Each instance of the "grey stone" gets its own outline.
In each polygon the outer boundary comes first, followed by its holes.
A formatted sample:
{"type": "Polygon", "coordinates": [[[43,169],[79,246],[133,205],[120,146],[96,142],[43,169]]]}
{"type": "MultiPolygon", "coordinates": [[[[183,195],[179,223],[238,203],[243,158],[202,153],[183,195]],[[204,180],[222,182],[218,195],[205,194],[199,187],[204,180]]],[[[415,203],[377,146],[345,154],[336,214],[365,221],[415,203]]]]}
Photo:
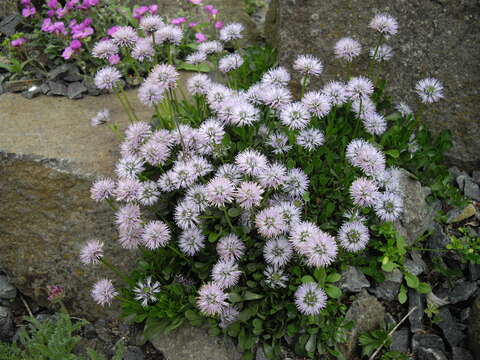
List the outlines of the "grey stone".
{"type": "Polygon", "coordinates": [[[354,321],[354,325],[353,329],[349,330],[346,335],[346,342],[339,347],[341,352],[346,358],[350,358],[357,346],[358,342],[358,338],[360,334],[370,331],[378,327],[383,322],[385,315],[385,310],[382,304],[374,297],[368,294],[366,290],[362,290],[355,301],[351,305],[345,316],[345,321],[354,321]]]}
{"type": "Polygon", "coordinates": [[[88,324],[84,326],[83,331],[84,336],[88,339],[92,339],[98,336],[97,335],[96,329],[94,325],[90,323],[88,323],[88,324]]]}
{"type": "Polygon", "coordinates": [[[391,315],[391,314],[387,312],[385,315],[384,321],[387,326],[395,327],[394,326],[396,325],[396,321],[395,317],[391,315]]]}
{"type": "Polygon", "coordinates": [[[11,14],[7,16],[0,22],[0,33],[5,34],[3,35],[10,36],[16,33],[16,27],[20,24],[22,17],[18,14],[11,14]]]}
{"type": "MultiPolygon", "coordinates": [[[[5,94],[0,97],[0,132],[2,136],[0,143],[0,191],[2,200],[0,204],[0,265],[18,290],[42,306],[49,307],[53,305],[46,299],[46,285],[58,284],[65,287],[66,305],[73,314],[92,319],[118,315],[118,306],[102,308],[93,302],[89,293],[93,284],[101,276],[116,279],[115,274],[100,267],[86,267],[78,261],[79,251],[87,240],[96,238],[105,243],[105,252],[113,259],[120,259],[122,268],[127,272],[135,265],[136,253],[122,249],[118,246],[113,211],[105,204],[98,204],[90,199],[90,188],[93,181],[99,177],[112,176],[118,156],[119,139],[106,128],[92,128],[89,119],[106,106],[110,109],[113,120],[123,129],[129,122],[115,96],[89,97],[74,102],[66,98],[39,97],[29,100],[14,94],[5,94]]],[[[140,103],[134,90],[127,95],[141,119],[149,119],[153,111],[140,103]]]]}
{"type": "Polygon", "coordinates": [[[41,84],[40,88],[43,95],[45,95],[50,91],[50,87],[49,87],[48,83],[44,83],[42,84],[41,84]]]}
{"type": "Polygon", "coordinates": [[[83,85],[87,88],[88,94],[88,95],[93,96],[98,96],[101,94],[101,90],[97,88],[92,79],[88,78],[84,78],[83,82],[82,80],[83,85]]]}
{"type": "Polygon", "coordinates": [[[84,77],[80,72],[77,66],[71,66],[66,75],[63,76],[63,80],[69,82],[76,82],[81,81],[85,78],[84,77]]]}
{"type": "Polygon", "coordinates": [[[420,182],[414,179],[411,174],[404,170],[403,169],[400,178],[400,185],[405,195],[404,202],[404,210],[399,220],[395,221],[395,228],[400,235],[404,236],[408,245],[412,245],[417,239],[427,231],[434,229],[434,212],[429,206],[426,201],[426,197],[431,193],[430,189],[421,185],[420,182]]]}
{"type": "Polygon", "coordinates": [[[463,332],[463,327],[459,325],[453,317],[448,308],[444,307],[439,310],[439,317],[441,320],[438,324],[442,330],[444,337],[450,346],[457,346],[464,340],[465,336],[463,332]]]}
{"type": "Polygon", "coordinates": [[[448,224],[457,223],[476,215],[476,209],[474,205],[473,204],[469,204],[464,208],[454,208],[447,212],[447,218],[448,216],[447,222],[448,224]]]}
{"type": "Polygon", "coordinates": [[[480,279],[480,264],[473,264],[469,263],[468,266],[469,280],[472,281],[476,281],[480,279]]]}
{"type": "Polygon", "coordinates": [[[263,350],[263,347],[259,346],[256,351],[255,356],[255,360],[268,360],[263,350]]]}
{"type": "Polygon", "coordinates": [[[419,348],[417,352],[417,356],[418,360],[448,360],[448,359],[444,352],[440,351],[440,350],[428,348],[422,348],[419,348]]]}
{"type": "Polygon", "coordinates": [[[68,94],[68,98],[73,99],[78,99],[82,98],[84,94],[88,92],[88,89],[80,82],[73,82],[68,85],[68,91],[67,89],[68,94]]]}
{"type": "Polygon", "coordinates": [[[17,292],[16,288],[13,286],[5,275],[0,275],[0,299],[11,300],[16,298],[17,292]]]}
{"type": "Polygon", "coordinates": [[[473,360],[473,357],[471,353],[467,350],[463,348],[454,346],[453,348],[452,346],[452,360],[473,360]]]}
{"type": "Polygon", "coordinates": [[[123,356],[122,360],[144,360],[145,358],[144,354],[141,348],[136,346],[128,346],[123,356]]]}
{"type": "Polygon", "coordinates": [[[465,184],[468,178],[469,178],[468,174],[464,173],[456,177],[456,181],[458,188],[462,191],[464,191],[465,184]]]}
{"type": "Polygon", "coordinates": [[[425,271],[426,265],[425,263],[418,254],[419,253],[412,253],[411,255],[413,259],[408,259],[410,258],[405,259],[404,266],[406,270],[412,274],[417,276],[421,274],[425,271]]]}
{"type": "Polygon", "coordinates": [[[18,13],[18,1],[16,0],[2,0],[0,3],[0,19],[6,16],[11,14],[18,13]]]}
{"type": "Polygon", "coordinates": [[[459,318],[461,322],[466,323],[469,321],[471,314],[471,307],[468,307],[464,309],[460,312],[460,314],[459,318]]]}
{"type": "Polygon", "coordinates": [[[40,80],[32,79],[28,79],[30,80],[23,80],[7,81],[4,85],[5,91],[8,92],[14,92],[12,93],[25,91],[34,86],[39,85],[40,85],[40,80]]]}
{"type": "Polygon", "coordinates": [[[463,190],[463,191],[466,197],[478,201],[480,201],[480,189],[479,185],[474,182],[470,177],[469,177],[465,179],[463,190]]]}
{"type": "Polygon", "coordinates": [[[392,341],[390,347],[390,351],[396,351],[406,353],[409,351],[409,330],[406,328],[402,328],[395,331],[392,335],[391,339],[392,341]]]}
{"type": "Polygon", "coordinates": [[[412,351],[415,352],[420,348],[430,348],[438,350],[444,352],[446,351],[444,342],[440,336],[434,334],[424,333],[415,333],[412,338],[412,351]]]}
{"type": "Polygon", "coordinates": [[[480,184],[480,170],[474,170],[472,174],[472,177],[474,181],[478,184],[480,184]]]}
{"type": "Polygon", "coordinates": [[[356,268],[352,266],[348,266],[346,270],[342,272],[342,276],[340,284],[340,288],[348,292],[357,293],[361,291],[362,289],[370,287],[370,283],[369,282],[363,273],[356,268]]]}
{"type": "Polygon", "coordinates": [[[413,307],[417,307],[416,308],[409,317],[410,327],[411,333],[415,333],[423,330],[423,323],[424,309],[425,303],[424,296],[415,290],[413,289],[409,289],[408,293],[409,307],[410,311],[413,307]]]}
{"type": "Polygon", "coordinates": [[[403,274],[399,269],[395,269],[391,272],[385,273],[385,281],[380,284],[374,289],[372,291],[376,296],[377,298],[388,301],[392,301],[396,299],[401,283],[403,279],[403,274]]]}
{"type": "Polygon", "coordinates": [[[34,85],[34,86],[23,92],[22,91],[22,96],[28,99],[31,99],[42,94],[42,87],[37,85],[34,85]]]}
{"type": "MultiPolygon", "coordinates": [[[[450,243],[450,239],[445,233],[442,226],[440,224],[436,223],[434,225],[434,229],[432,233],[428,238],[427,240],[427,244],[428,248],[435,249],[445,249],[446,245],[450,243]]],[[[431,256],[438,256],[437,252],[432,252],[431,256]]]]}
{"type": "Polygon", "coordinates": [[[152,337],[150,341],[155,348],[162,353],[167,360],[237,360],[241,359],[241,355],[235,348],[234,344],[229,340],[209,335],[206,329],[202,328],[196,328],[188,325],[184,325],[167,335],[160,333],[152,337]]]}
{"type": "Polygon", "coordinates": [[[453,166],[449,168],[448,171],[450,175],[453,179],[457,179],[460,175],[469,175],[464,171],[460,170],[457,166],[453,166]]]}
{"type": "Polygon", "coordinates": [[[11,309],[8,307],[0,306],[0,341],[4,341],[7,342],[11,340],[15,333],[15,331],[13,319],[13,315],[11,309]]]}
{"type": "Polygon", "coordinates": [[[480,168],[480,122],[477,115],[480,111],[480,89],[474,85],[480,82],[480,68],[478,64],[480,20],[478,1],[370,0],[345,0],[329,1],[307,0],[273,0],[265,32],[268,42],[278,49],[280,65],[290,67],[298,54],[312,54],[320,57],[325,66],[325,71],[313,85],[317,88],[330,79],[345,79],[348,71],[348,65],[334,58],[332,48],[341,37],[350,36],[360,41],[364,49],[361,56],[354,62],[355,74],[365,74],[369,63],[368,50],[377,42],[377,37],[368,26],[371,19],[378,12],[388,12],[399,21],[400,33],[387,41],[395,50],[396,54],[392,60],[384,64],[382,73],[386,76],[394,102],[403,101],[412,104],[419,103],[413,90],[416,81],[428,75],[441,79],[445,88],[445,100],[435,104],[432,111],[422,117],[422,122],[426,123],[436,135],[446,128],[452,130],[454,147],[446,156],[452,164],[473,170],[480,168]]]}
{"type": "Polygon", "coordinates": [[[477,282],[464,281],[460,281],[449,291],[448,298],[451,304],[455,304],[466,301],[473,297],[477,290],[478,286],[477,282]]]}
{"type": "Polygon", "coordinates": [[[67,77],[67,74],[73,74],[78,73],[78,69],[75,64],[66,63],[68,64],[63,64],[55,68],[48,72],[47,77],[47,79],[52,81],[63,80],[66,75],[67,77]]]}
{"type": "Polygon", "coordinates": [[[48,81],[48,85],[50,89],[47,95],[66,96],[68,95],[68,91],[67,87],[63,82],[59,81],[48,81]]]}
{"type": "Polygon", "coordinates": [[[468,345],[469,349],[474,355],[475,359],[478,360],[480,359],[480,296],[477,296],[473,303],[471,307],[470,315],[468,323],[468,336],[467,334],[468,341],[468,345]]]}

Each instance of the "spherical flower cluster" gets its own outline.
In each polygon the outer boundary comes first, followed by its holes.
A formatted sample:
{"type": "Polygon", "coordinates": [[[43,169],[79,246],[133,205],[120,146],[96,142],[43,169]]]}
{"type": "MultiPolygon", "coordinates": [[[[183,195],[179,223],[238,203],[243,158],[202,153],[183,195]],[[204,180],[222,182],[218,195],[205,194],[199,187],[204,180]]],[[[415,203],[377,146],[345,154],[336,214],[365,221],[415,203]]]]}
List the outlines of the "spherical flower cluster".
{"type": "Polygon", "coordinates": [[[226,25],[220,30],[220,34],[219,38],[220,40],[225,42],[237,40],[243,38],[242,31],[243,33],[244,27],[242,24],[238,23],[233,23],[226,25]]]}
{"type": "Polygon", "coordinates": [[[100,89],[106,89],[110,90],[114,88],[119,80],[121,79],[121,73],[114,67],[109,66],[103,68],[99,70],[95,76],[95,85],[100,89]]]}
{"type": "Polygon", "coordinates": [[[273,239],[267,241],[264,247],[263,254],[264,252],[264,257],[267,263],[275,267],[280,267],[285,266],[293,255],[293,250],[288,240],[284,237],[281,237],[273,239]]]}
{"type": "Polygon", "coordinates": [[[112,281],[109,279],[103,279],[96,282],[91,291],[91,295],[95,302],[103,306],[110,305],[113,300],[118,294],[113,285],[112,281]]]}
{"type": "Polygon", "coordinates": [[[183,38],[183,34],[182,29],[174,25],[164,25],[154,33],[154,38],[155,44],[170,43],[179,46],[183,38]]]}
{"type": "Polygon", "coordinates": [[[144,282],[138,280],[136,287],[132,290],[135,294],[135,299],[140,302],[143,307],[147,307],[149,303],[153,303],[157,301],[156,294],[160,292],[160,282],[152,282],[152,277],[147,277],[144,282]]]}
{"type": "Polygon", "coordinates": [[[214,283],[209,283],[202,286],[198,291],[197,304],[199,308],[202,313],[209,316],[220,315],[228,305],[227,300],[228,296],[221,288],[221,287],[214,283]]]}
{"type": "Polygon", "coordinates": [[[395,18],[388,14],[378,14],[370,21],[369,27],[383,35],[388,38],[390,36],[396,35],[398,31],[398,23],[395,18]]]}
{"type": "Polygon", "coordinates": [[[309,55],[299,55],[296,59],[293,65],[293,68],[298,71],[305,76],[319,76],[323,70],[323,66],[321,62],[316,57],[309,55]]]}
{"type": "Polygon", "coordinates": [[[103,256],[104,252],[103,253],[103,248],[104,244],[97,240],[90,240],[82,249],[80,253],[80,259],[82,263],[87,264],[98,264],[103,256]]]}
{"type": "Polygon", "coordinates": [[[154,220],[156,221],[151,221],[145,225],[144,231],[142,235],[142,241],[145,247],[152,250],[162,247],[166,246],[166,244],[170,241],[171,235],[170,230],[166,224],[161,221],[154,220]]]}
{"type": "Polygon", "coordinates": [[[329,96],[317,91],[306,92],[303,97],[301,101],[302,103],[311,114],[316,116],[320,118],[326,116],[330,111],[332,107],[332,98],[329,96]]]}
{"type": "Polygon", "coordinates": [[[319,130],[314,128],[308,128],[310,129],[305,129],[299,132],[296,140],[297,144],[301,146],[310,151],[311,151],[320,146],[324,143],[324,137],[323,133],[319,130]]]}
{"type": "Polygon", "coordinates": [[[115,189],[115,183],[113,180],[106,178],[107,179],[102,179],[95,182],[92,186],[90,190],[91,196],[92,199],[98,202],[104,200],[105,200],[113,196],[115,189]]]}
{"type": "Polygon", "coordinates": [[[217,284],[220,288],[225,289],[229,288],[236,285],[239,280],[241,273],[238,267],[238,264],[231,259],[220,259],[214,266],[212,270],[212,278],[215,284],[217,284]]]}
{"type": "Polygon", "coordinates": [[[368,228],[364,225],[362,221],[355,220],[355,221],[344,222],[341,227],[338,234],[338,238],[341,246],[348,251],[357,252],[365,248],[370,238],[368,228]]]}
{"type": "Polygon", "coordinates": [[[393,56],[393,50],[389,45],[383,44],[376,48],[371,48],[370,51],[370,57],[377,62],[386,61],[390,60],[393,56]]]}
{"type": "Polygon", "coordinates": [[[356,57],[360,55],[362,47],[359,42],[351,38],[346,37],[341,39],[335,44],[334,51],[336,57],[350,62],[356,57]]]}
{"type": "Polygon", "coordinates": [[[181,234],[179,238],[179,247],[186,255],[193,256],[201,250],[204,246],[205,237],[202,233],[198,228],[189,228],[191,229],[184,230],[181,234]]]}
{"type": "Polygon", "coordinates": [[[380,173],[385,170],[385,158],[384,154],[373,145],[368,142],[361,139],[354,139],[348,144],[346,152],[346,156],[349,161],[353,166],[358,167],[364,171],[364,173],[370,176],[373,176],[380,173]]]}
{"type": "Polygon", "coordinates": [[[444,97],[443,92],[443,86],[440,81],[434,78],[426,78],[419,81],[416,85],[415,90],[421,99],[422,103],[432,103],[437,102],[444,97]]]}
{"type": "Polygon", "coordinates": [[[285,125],[292,129],[304,129],[308,124],[310,120],[310,115],[308,110],[303,104],[299,102],[295,102],[287,105],[281,110],[280,115],[280,121],[285,125]]]}
{"type": "Polygon", "coordinates": [[[114,44],[120,47],[124,47],[131,48],[134,46],[138,39],[138,35],[134,28],[130,26],[121,26],[116,29],[116,31],[111,35],[114,44]]]}
{"type": "Polygon", "coordinates": [[[243,58],[238,54],[230,54],[220,59],[218,69],[223,72],[226,73],[239,68],[243,63],[243,58]]]}
{"type": "Polygon", "coordinates": [[[217,246],[217,251],[220,257],[227,260],[239,260],[243,255],[245,251],[245,244],[234,234],[230,234],[225,236],[218,241],[217,246]]]}
{"type": "Polygon", "coordinates": [[[311,282],[313,283],[306,283],[299,286],[295,293],[295,303],[298,309],[302,314],[307,315],[315,315],[319,314],[322,309],[326,306],[327,297],[324,291],[320,288],[318,284],[311,282]]]}

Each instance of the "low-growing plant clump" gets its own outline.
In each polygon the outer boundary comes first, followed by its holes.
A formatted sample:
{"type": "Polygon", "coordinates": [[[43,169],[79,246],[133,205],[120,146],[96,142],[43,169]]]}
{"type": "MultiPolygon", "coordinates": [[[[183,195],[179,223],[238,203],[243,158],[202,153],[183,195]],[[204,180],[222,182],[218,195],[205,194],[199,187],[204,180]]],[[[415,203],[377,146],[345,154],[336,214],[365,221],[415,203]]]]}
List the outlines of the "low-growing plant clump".
{"type": "MultiPolygon", "coordinates": [[[[402,268],[405,251],[404,240],[396,234],[392,224],[403,212],[402,166],[420,176],[425,171],[440,193],[449,186],[435,146],[445,151],[450,141],[446,134],[434,142],[420,120],[427,107],[443,98],[442,84],[434,78],[420,79],[415,89],[420,98],[417,115],[403,102],[393,108],[385,89],[386,83],[378,74],[379,64],[394,55],[386,41],[398,32],[397,20],[386,14],[378,14],[369,25],[378,38],[378,45],[371,51],[371,71],[365,75],[352,75],[345,81],[330,81],[319,91],[310,89],[310,79],[321,76],[323,66],[320,60],[310,55],[299,55],[292,68],[302,75],[300,96],[289,91],[290,72],[276,65],[270,49],[239,48],[243,27],[238,23],[227,24],[219,32],[219,40],[204,41],[186,60],[192,65],[204,64],[208,60],[222,76],[224,83],[215,82],[206,74],[192,75],[187,82],[188,95],[180,95],[178,66],[180,29],[164,32],[141,22],[140,30],[150,33],[154,47],[147,68],[148,74],[138,91],[140,101],[156,110],[151,121],[138,118],[122,91],[123,62],[133,57],[139,43],[137,29],[116,32],[116,43],[124,55],[119,64],[101,69],[95,76],[96,87],[116,92],[132,122],[123,135],[105,109],[92,119],[92,125],[106,124],[122,138],[121,155],[115,170],[118,179],[100,179],[92,185],[91,194],[94,200],[107,202],[115,211],[121,247],[142,252],[138,267],[132,274],[120,274],[123,284],[104,277],[93,286],[92,295],[97,304],[108,305],[118,298],[126,315],[144,323],[147,337],[158,331],[172,331],[186,322],[196,326],[208,324],[212,335],[225,334],[235,338],[246,359],[253,359],[255,347],[262,347],[267,358],[278,359],[286,337],[291,338],[295,353],[313,358],[329,354],[341,358],[339,347],[351,325],[343,320],[347,305],[336,282],[340,280],[339,270],[359,258],[367,261],[371,274],[402,268]]],[[[95,265],[101,263],[118,272],[114,260],[105,255],[101,241],[90,239],[80,253],[82,263],[95,265]]],[[[350,67],[362,50],[361,44],[351,38],[342,38],[335,45],[335,56],[350,67]]],[[[406,276],[406,286],[429,293],[430,287],[412,274],[406,276]]],[[[406,301],[406,288],[402,289],[400,302],[406,301]]]]}

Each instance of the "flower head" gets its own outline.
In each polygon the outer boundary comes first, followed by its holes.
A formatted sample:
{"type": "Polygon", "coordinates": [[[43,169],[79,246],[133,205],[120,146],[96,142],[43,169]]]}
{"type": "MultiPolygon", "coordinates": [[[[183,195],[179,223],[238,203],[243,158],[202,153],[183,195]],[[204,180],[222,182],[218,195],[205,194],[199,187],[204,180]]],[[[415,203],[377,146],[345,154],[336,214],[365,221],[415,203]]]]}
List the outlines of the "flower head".
{"type": "Polygon", "coordinates": [[[208,55],[215,53],[219,53],[219,52],[223,51],[223,46],[221,42],[214,40],[213,41],[209,41],[201,43],[198,47],[197,51],[204,53],[208,55]]]}
{"type": "Polygon", "coordinates": [[[236,200],[240,207],[244,209],[250,209],[254,207],[259,206],[262,199],[262,195],[264,191],[262,187],[256,183],[247,181],[248,182],[243,182],[237,187],[235,195],[236,200]]]}
{"type": "Polygon", "coordinates": [[[142,17],[140,21],[140,29],[144,30],[147,33],[151,34],[155,32],[161,28],[164,24],[160,16],[156,15],[149,15],[142,17]]]}
{"type": "Polygon", "coordinates": [[[361,51],[361,46],[359,42],[349,37],[346,37],[341,39],[335,44],[334,51],[336,57],[343,59],[349,62],[353,60],[356,57],[360,55],[361,51]]]}
{"type": "Polygon", "coordinates": [[[243,242],[234,234],[230,234],[223,237],[218,241],[217,246],[217,252],[222,259],[227,259],[239,260],[243,255],[245,250],[245,246],[243,242]]]}
{"type": "Polygon", "coordinates": [[[149,276],[143,282],[138,280],[136,287],[132,290],[135,294],[135,299],[141,302],[142,307],[147,307],[149,303],[153,303],[157,301],[156,294],[160,292],[160,282],[152,282],[152,278],[149,276]]]}
{"type": "Polygon", "coordinates": [[[197,205],[187,200],[180,202],[176,205],[174,217],[177,226],[184,230],[196,227],[199,223],[199,213],[197,205]]]}
{"type": "Polygon", "coordinates": [[[291,77],[287,70],[283,67],[279,67],[272,69],[268,70],[262,77],[262,83],[264,86],[277,87],[283,87],[287,86],[291,78],[291,77]]]}
{"type": "Polygon", "coordinates": [[[304,194],[308,189],[309,181],[308,176],[300,169],[294,168],[289,170],[284,183],[284,191],[294,196],[300,196],[304,194]]]}
{"type": "Polygon", "coordinates": [[[164,94],[167,88],[165,86],[155,83],[145,81],[140,87],[138,91],[138,98],[143,104],[151,107],[162,102],[164,98],[164,94]]]}
{"type": "Polygon", "coordinates": [[[372,81],[365,77],[360,76],[358,77],[354,77],[348,81],[346,89],[348,96],[353,100],[367,99],[374,91],[374,87],[372,81]]]}
{"type": "Polygon", "coordinates": [[[241,273],[239,269],[237,264],[231,259],[220,259],[214,266],[212,270],[212,278],[215,284],[217,284],[220,288],[225,289],[229,288],[237,284],[239,280],[241,273]]]}
{"type": "Polygon", "coordinates": [[[354,204],[361,207],[370,207],[374,205],[379,195],[379,190],[377,184],[372,180],[363,177],[355,180],[350,187],[350,194],[352,198],[354,204]]]}
{"type": "Polygon", "coordinates": [[[329,81],[324,87],[322,91],[322,93],[329,97],[332,103],[332,105],[341,105],[347,101],[348,97],[348,96],[345,84],[342,83],[337,81],[329,81]]]}
{"type": "Polygon", "coordinates": [[[348,144],[346,152],[346,156],[350,163],[354,166],[361,168],[367,175],[374,176],[379,173],[385,170],[385,158],[384,154],[373,145],[368,142],[361,139],[354,139],[348,144]]]}
{"type": "Polygon", "coordinates": [[[217,284],[213,283],[206,283],[198,290],[197,305],[202,313],[208,316],[220,315],[228,305],[227,300],[228,296],[217,284]]]}
{"type": "Polygon", "coordinates": [[[112,281],[109,279],[102,279],[95,283],[91,291],[91,295],[95,302],[103,306],[110,305],[112,301],[118,294],[113,285],[112,281]]]}
{"type": "Polygon", "coordinates": [[[307,264],[314,267],[324,267],[329,265],[335,260],[337,253],[337,246],[334,238],[328,234],[320,230],[316,234],[313,238],[308,241],[304,248],[307,259],[307,264]]]}
{"type": "Polygon", "coordinates": [[[293,250],[288,240],[282,236],[278,238],[272,239],[267,241],[264,247],[263,253],[266,261],[269,264],[276,267],[281,267],[287,264],[293,254],[293,250]]]}
{"type": "Polygon", "coordinates": [[[308,124],[310,120],[310,115],[308,110],[303,104],[299,102],[295,102],[287,105],[281,109],[280,115],[280,119],[283,124],[287,126],[291,129],[301,129],[305,128],[308,124]]]}
{"type": "Polygon", "coordinates": [[[139,38],[131,53],[131,56],[135,59],[141,62],[146,61],[152,60],[155,54],[155,50],[154,50],[152,41],[148,38],[139,38]]]}
{"type": "Polygon", "coordinates": [[[397,34],[398,30],[398,23],[395,18],[388,14],[378,14],[370,21],[369,27],[387,37],[392,36],[397,34]]]}
{"type": "Polygon", "coordinates": [[[219,39],[224,42],[226,42],[236,40],[243,38],[242,31],[243,33],[244,27],[242,24],[238,23],[233,23],[226,25],[220,30],[220,34],[219,39]]]}
{"type": "Polygon", "coordinates": [[[92,199],[98,202],[109,198],[114,194],[115,188],[115,182],[108,178],[104,178],[106,179],[101,179],[96,181],[92,186],[90,190],[91,196],[92,199]]]}
{"type": "Polygon", "coordinates": [[[92,51],[92,56],[98,58],[103,59],[107,59],[111,56],[117,54],[119,50],[118,46],[111,40],[109,39],[105,39],[107,40],[102,40],[96,43],[92,51]]]}
{"type": "Polygon", "coordinates": [[[183,33],[180,27],[173,25],[164,25],[158,30],[154,33],[155,44],[162,44],[166,42],[171,43],[175,45],[180,45],[183,37],[183,33]]]}
{"type": "Polygon", "coordinates": [[[204,74],[198,74],[191,77],[187,80],[187,88],[189,92],[193,95],[206,95],[212,83],[208,76],[204,74]]]}
{"type": "Polygon", "coordinates": [[[247,149],[240,153],[238,153],[235,159],[235,163],[239,170],[244,173],[248,175],[255,176],[259,175],[268,165],[268,161],[265,155],[262,154],[255,150],[247,149]]]}
{"type": "Polygon", "coordinates": [[[296,59],[293,65],[293,68],[298,71],[305,76],[319,76],[323,70],[323,66],[319,59],[313,56],[309,55],[299,55],[296,59]]]}
{"type": "Polygon", "coordinates": [[[268,166],[257,176],[260,183],[263,187],[277,189],[283,185],[286,178],[286,174],[287,170],[282,164],[278,163],[273,163],[268,166]]]}
{"type": "Polygon", "coordinates": [[[187,56],[185,61],[189,64],[195,65],[200,64],[206,61],[207,60],[207,56],[205,53],[198,51],[195,52],[187,56]]]}
{"type": "Polygon", "coordinates": [[[235,185],[229,180],[223,177],[219,177],[217,176],[210,180],[206,186],[206,197],[209,202],[214,206],[220,207],[224,205],[233,201],[235,193],[235,185]]]}
{"type": "Polygon", "coordinates": [[[121,74],[115,67],[108,66],[99,70],[95,76],[95,85],[100,89],[106,89],[110,90],[114,88],[119,80],[121,79],[121,74]]]}
{"type": "Polygon", "coordinates": [[[342,247],[348,251],[357,252],[365,248],[370,238],[368,228],[361,221],[355,220],[353,221],[349,221],[344,223],[341,227],[338,234],[338,238],[342,247]]]}
{"type": "Polygon", "coordinates": [[[110,112],[108,109],[104,109],[100,111],[91,119],[91,124],[92,126],[96,126],[104,124],[111,120],[111,117],[110,112]]]}
{"type": "Polygon", "coordinates": [[[327,115],[330,111],[332,107],[332,98],[329,96],[317,91],[310,91],[312,92],[307,92],[304,96],[301,101],[302,103],[310,113],[320,118],[327,115]]]}
{"type": "Polygon", "coordinates": [[[243,63],[243,58],[238,54],[230,54],[220,59],[218,67],[220,71],[226,73],[239,68],[243,63]]]}
{"type": "Polygon", "coordinates": [[[296,140],[298,145],[299,145],[310,151],[324,144],[324,137],[323,132],[319,130],[314,128],[305,129],[300,131],[298,135],[296,140]]]}
{"type": "Polygon", "coordinates": [[[198,228],[190,228],[183,231],[179,238],[179,247],[181,251],[190,256],[193,256],[204,247],[205,237],[202,233],[198,228]]]}
{"type": "Polygon", "coordinates": [[[142,242],[148,249],[153,250],[158,248],[163,247],[168,243],[171,237],[170,230],[166,224],[161,221],[154,220],[156,221],[151,221],[145,225],[144,231],[142,235],[142,242]]]}
{"type": "Polygon", "coordinates": [[[393,50],[389,45],[383,44],[376,48],[378,49],[372,48],[370,50],[370,57],[377,62],[386,61],[390,60],[393,56],[393,50]]]}
{"type": "Polygon", "coordinates": [[[422,103],[433,103],[438,101],[444,97],[443,92],[443,86],[440,81],[434,78],[426,78],[419,81],[416,85],[415,89],[416,93],[420,96],[422,103]]]}
{"type": "Polygon", "coordinates": [[[403,200],[401,196],[392,192],[386,192],[379,195],[376,200],[374,205],[374,209],[377,216],[383,221],[394,221],[399,218],[403,211],[403,200]]]}
{"type": "Polygon", "coordinates": [[[318,284],[312,282],[310,283],[306,283],[299,286],[295,293],[295,303],[298,309],[302,314],[307,315],[315,315],[319,314],[322,309],[326,306],[327,301],[327,297],[324,291],[320,288],[318,284]]]}
{"type": "Polygon", "coordinates": [[[103,248],[104,244],[98,240],[94,239],[89,241],[82,249],[80,253],[80,259],[82,263],[87,264],[98,264],[103,256],[103,248]]]}
{"type": "Polygon", "coordinates": [[[279,209],[276,207],[269,207],[257,213],[255,220],[255,224],[259,233],[263,236],[267,238],[272,238],[280,235],[284,233],[287,229],[285,221],[281,215],[279,209]]]}
{"type": "Polygon", "coordinates": [[[138,39],[138,35],[134,28],[130,26],[121,26],[116,29],[116,31],[111,35],[113,40],[113,41],[117,46],[122,47],[132,48],[136,43],[138,39]]]}
{"type": "Polygon", "coordinates": [[[269,265],[270,266],[267,266],[264,272],[265,280],[266,285],[272,288],[284,288],[287,286],[288,278],[283,269],[281,268],[269,265]]]}

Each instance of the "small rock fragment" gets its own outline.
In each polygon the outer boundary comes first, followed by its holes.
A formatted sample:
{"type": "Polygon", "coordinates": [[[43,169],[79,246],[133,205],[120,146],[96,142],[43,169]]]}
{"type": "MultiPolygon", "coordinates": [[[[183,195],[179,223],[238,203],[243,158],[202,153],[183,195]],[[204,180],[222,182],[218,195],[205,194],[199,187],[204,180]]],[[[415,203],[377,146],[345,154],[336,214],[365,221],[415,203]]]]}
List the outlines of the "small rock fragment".
{"type": "Polygon", "coordinates": [[[22,19],[20,15],[18,14],[13,14],[6,16],[0,23],[0,33],[1,33],[7,36],[10,36],[16,33],[16,28],[20,23],[22,19]]]}
{"type": "Polygon", "coordinates": [[[439,317],[441,320],[438,324],[442,331],[446,340],[450,346],[457,346],[464,340],[465,336],[463,332],[463,326],[456,321],[451,314],[448,308],[442,308],[439,313],[439,317]]]}
{"type": "Polygon", "coordinates": [[[392,351],[396,351],[404,353],[407,353],[409,350],[409,330],[406,328],[402,328],[395,331],[392,335],[391,339],[392,341],[390,347],[391,352],[392,351]]]}
{"type": "Polygon", "coordinates": [[[473,360],[473,357],[471,353],[467,350],[466,349],[454,346],[453,348],[452,346],[452,360],[473,360]]]}
{"type": "Polygon", "coordinates": [[[412,340],[412,351],[415,352],[420,348],[430,348],[438,350],[445,352],[445,345],[441,337],[437,335],[433,334],[423,333],[418,333],[413,335],[412,340]]]}
{"type": "Polygon", "coordinates": [[[417,308],[411,313],[409,317],[410,327],[411,332],[414,333],[423,330],[424,301],[423,295],[413,289],[409,289],[408,295],[409,303],[409,312],[413,307],[417,308]]]}
{"type": "Polygon", "coordinates": [[[9,282],[7,276],[3,275],[0,275],[0,299],[9,300],[15,299],[17,292],[16,288],[9,282]]]}
{"type": "Polygon", "coordinates": [[[473,204],[469,204],[469,205],[462,209],[453,209],[447,213],[448,217],[447,221],[449,224],[454,223],[460,222],[473,216],[476,214],[476,210],[473,204]]]}
{"type": "Polygon", "coordinates": [[[348,292],[356,293],[360,292],[363,288],[367,288],[371,286],[364,274],[355,267],[349,265],[346,270],[342,273],[342,277],[340,285],[340,288],[348,292]]]}
{"type": "Polygon", "coordinates": [[[374,289],[372,291],[376,296],[378,298],[384,300],[391,301],[395,300],[399,290],[401,283],[403,279],[403,273],[398,269],[394,269],[393,271],[385,274],[385,281],[380,284],[374,289]]]}
{"type": "Polygon", "coordinates": [[[449,298],[450,303],[455,304],[469,300],[475,293],[478,287],[477,283],[472,281],[473,282],[467,281],[459,281],[450,291],[448,295],[448,300],[449,298]]]}
{"type": "Polygon", "coordinates": [[[417,356],[418,360],[448,360],[447,357],[444,352],[436,349],[426,348],[419,348],[417,352],[417,356]]]}
{"type": "Polygon", "coordinates": [[[83,94],[88,92],[88,89],[80,82],[73,82],[68,85],[68,91],[67,89],[68,94],[68,98],[73,99],[78,99],[83,97],[83,94]]]}
{"type": "Polygon", "coordinates": [[[0,341],[4,341],[6,342],[10,341],[13,336],[15,332],[15,330],[13,320],[13,315],[11,309],[8,307],[0,306],[0,341]]]}

